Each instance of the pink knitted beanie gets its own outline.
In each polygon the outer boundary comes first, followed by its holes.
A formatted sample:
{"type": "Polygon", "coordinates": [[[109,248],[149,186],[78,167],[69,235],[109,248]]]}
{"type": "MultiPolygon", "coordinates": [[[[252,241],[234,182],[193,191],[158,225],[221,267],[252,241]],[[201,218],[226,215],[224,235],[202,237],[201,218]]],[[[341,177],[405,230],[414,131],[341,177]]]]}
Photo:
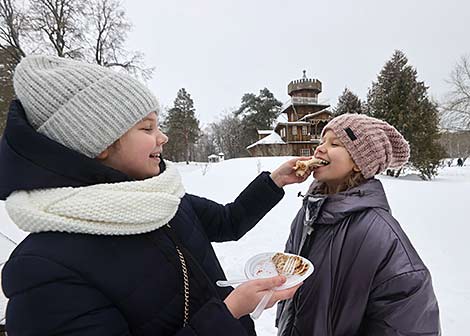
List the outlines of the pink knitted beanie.
{"type": "Polygon", "coordinates": [[[392,126],[386,122],[375,118],[359,114],[343,114],[331,120],[325,127],[322,132],[322,136],[328,129],[332,130],[345,147],[360,170],[365,178],[370,178],[382,172],[388,168],[398,168],[404,165],[408,161],[410,153],[409,144],[399,132],[392,126]]]}

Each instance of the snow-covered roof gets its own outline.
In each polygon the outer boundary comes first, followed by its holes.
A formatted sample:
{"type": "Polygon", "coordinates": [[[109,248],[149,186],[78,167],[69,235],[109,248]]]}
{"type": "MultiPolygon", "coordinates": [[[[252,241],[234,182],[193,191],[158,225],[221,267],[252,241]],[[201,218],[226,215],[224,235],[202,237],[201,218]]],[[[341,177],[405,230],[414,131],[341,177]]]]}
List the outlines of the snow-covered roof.
{"type": "Polygon", "coordinates": [[[282,122],[288,122],[288,119],[287,115],[281,113],[278,117],[275,122],[275,124],[282,122]]]}
{"type": "Polygon", "coordinates": [[[219,158],[219,155],[213,154],[212,154],[207,157],[209,158],[219,158]]]}
{"type": "Polygon", "coordinates": [[[325,108],[326,109],[323,109],[314,113],[308,114],[298,120],[300,121],[305,120],[309,118],[312,118],[319,115],[323,113],[329,113],[327,114],[332,115],[332,112],[325,108]]]}
{"type": "Polygon", "coordinates": [[[286,122],[288,122],[288,118],[286,114],[281,113],[278,117],[274,123],[274,129],[276,129],[278,124],[288,123],[286,122]]]}
{"type": "Polygon", "coordinates": [[[319,103],[318,104],[318,99],[315,97],[295,97],[295,96],[290,99],[289,99],[282,105],[281,109],[281,113],[284,113],[290,106],[295,105],[301,105],[318,106],[322,106],[325,108],[329,107],[330,105],[319,103]]]}
{"type": "Polygon", "coordinates": [[[308,125],[312,124],[310,122],[302,121],[293,121],[291,122],[279,122],[276,126],[277,128],[277,125],[308,125]]]}
{"type": "Polygon", "coordinates": [[[310,139],[312,140],[298,141],[289,141],[289,144],[297,143],[298,144],[318,144],[320,143],[320,139],[310,139]]]}
{"type": "Polygon", "coordinates": [[[281,108],[281,114],[292,104],[291,99],[289,99],[285,102],[284,103],[281,108]]]}
{"type": "Polygon", "coordinates": [[[274,131],[272,130],[259,130],[257,131],[259,135],[263,135],[272,133],[274,131]]]}
{"type": "Polygon", "coordinates": [[[272,132],[271,134],[245,148],[249,149],[257,145],[261,145],[278,144],[285,144],[285,143],[280,136],[280,135],[275,132],[272,132]]]}

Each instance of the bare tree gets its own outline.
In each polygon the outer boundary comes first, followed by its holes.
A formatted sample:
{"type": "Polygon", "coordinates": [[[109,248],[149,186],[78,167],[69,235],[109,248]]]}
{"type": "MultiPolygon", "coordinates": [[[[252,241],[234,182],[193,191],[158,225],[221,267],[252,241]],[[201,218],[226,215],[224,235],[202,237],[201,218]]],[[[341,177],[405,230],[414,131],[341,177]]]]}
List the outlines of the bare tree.
{"type": "Polygon", "coordinates": [[[0,49],[6,53],[17,63],[22,59],[26,54],[22,48],[20,42],[21,37],[25,34],[26,18],[26,14],[24,8],[19,8],[13,4],[11,0],[0,0],[0,49]]]}
{"type": "Polygon", "coordinates": [[[148,79],[152,76],[153,68],[145,67],[143,63],[143,53],[135,51],[129,52],[124,46],[131,25],[126,19],[122,4],[119,0],[23,0],[27,5],[22,7],[16,6],[12,0],[0,0],[0,49],[11,51],[15,51],[15,59],[19,62],[25,55],[38,53],[55,54],[61,57],[65,57],[84,60],[109,67],[119,67],[136,76],[148,79]]]}
{"type": "Polygon", "coordinates": [[[221,151],[217,151],[214,139],[214,136],[211,131],[210,127],[207,126],[202,130],[200,138],[197,141],[193,149],[194,153],[193,157],[195,161],[200,162],[207,162],[209,155],[218,153],[221,151]]]}
{"type": "Polygon", "coordinates": [[[143,54],[139,52],[128,52],[124,46],[131,25],[126,18],[120,0],[0,0],[0,135],[5,124],[9,104],[14,95],[12,81],[13,70],[23,57],[27,55],[40,53],[53,54],[63,57],[79,59],[109,67],[119,67],[137,77],[148,79],[152,76],[153,68],[146,68],[143,63],[143,54]]]}
{"type": "Polygon", "coordinates": [[[13,84],[12,83],[13,70],[16,64],[16,60],[13,56],[16,52],[0,48],[0,137],[6,125],[7,113],[9,105],[14,96],[13,84]]]}
{"type": "Polygon", "coordinates": [[[145,79],[149,79],[153,72],[154,68],[147,68],[143,66],[143,54],[139,52],[127,52],[124,46],[128,31],[131,29],[131,24],[126,20],[124,11],[121,2],[117,0],[97,0],[93,2],[89,2],[86,11],[89,22],[91,33],[89,40],[93,43],[91,47],[94,55],[94,61],[98,64],[109,67],[120,67],[136,75],[140,75],[145,79]]]}
{"type": "Polygon", "coordinates": [[[224,153],[226,158],[244,157],[249,155],[246,149],[246,146],[242,140],[245,136],[242,121],[232,113],[229,113],[222,117],[222,119],[209,125],[213,140],[218,150],[219,151],[224,153]]]}
{"type": "Polygon", "coordinates": [[[449,131],[441,133],[440,142],[445,149],[448,157],[451,158],[465,158],[470,157],[470,131],[449,131]]]}
{"type": "Polygon", "coordinates": [[[451,90],[448,95],[446,100],[442,107],[442,116],[444,127],[465,130],[470,130],[470,56],[462,56],[451,73],[448,82],[451,86],[451,90]]]}
{"type": "Polygon", "coordinates": [[[85,25],[83,9],[84,10],[83,0],[30,0],[31,4],[31,17],[32,32],[37,36],[39,41],[49,42],[47,45],[52,48],[56,55],[62,57],[79,58],[83,58],[83,53],[84,29],[85,25]]]}

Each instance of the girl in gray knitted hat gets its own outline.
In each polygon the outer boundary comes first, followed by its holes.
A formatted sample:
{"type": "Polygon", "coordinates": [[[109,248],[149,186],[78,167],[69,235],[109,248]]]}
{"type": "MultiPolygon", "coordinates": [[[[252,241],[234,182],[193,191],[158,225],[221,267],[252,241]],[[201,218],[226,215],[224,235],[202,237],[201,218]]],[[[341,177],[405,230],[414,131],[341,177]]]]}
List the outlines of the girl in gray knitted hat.
{"type": "MultiPolygon", "coordinates": [[[[296,176],[293,169],[296,160],[288,161],[271,173],[263,172],[251,182],[235,201],[224,206],[203,198],[185,193],[180,176],[175,166],[164,162],[162,155],[167,138],[158,127],[158,104],[152,93],[135,79],[102,67],[55,57],[30,56],[23,59],[14,72],[14,86],[18,99],[12,103],[5,132],[0,145],[0,198],[5,200],[9,216],[21,229],[31,233],[12,253],[2,272],[2,288],[9,301],[6,316],[6,328],[10,335],[255,335],[253,322],[248,315],[267,292],[286,281],[282,276],[248,282],[235,289],[214,287],[215,281],[226,278],[210,243],[240,239],[284,196],[282,186],[306,180],[296,176]]],[[[296,288],[276,292],[267,306],[293,295],[296,288]]]]}
{"type": "Polygon", "coordinates": [[[291,232],[286,245],[286,252],[299,254],[311,260],[315,267],[315,272],[296,293],[293,298],[280,303],[276,320],[280,335],[440,335],[440,329],[438,305],[433,290],[429,272],[391,212],[381,182],[373,177],[389,167],[399,167],[405,164],[409,157],[409,145],[396,129],[384,121],[358,114],[345,114],[331,120],[323,129],[321,143],[316,149],[314,155],[325,164],[313,168],[314,181],[303,201],[303,205],[292,223],[291,232]]]}

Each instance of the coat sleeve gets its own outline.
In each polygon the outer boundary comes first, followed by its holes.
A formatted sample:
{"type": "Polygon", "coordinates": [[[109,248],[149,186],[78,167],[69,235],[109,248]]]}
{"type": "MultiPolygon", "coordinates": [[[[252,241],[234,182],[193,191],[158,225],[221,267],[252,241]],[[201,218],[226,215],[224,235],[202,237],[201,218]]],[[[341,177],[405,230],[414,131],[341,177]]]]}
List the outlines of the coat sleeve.
{"type": "Polygon", "coordinates": [[[234,336],[249,336],[241,321],[234,318],[224,303],[217,299],[212,299],[203,306],[190,320],[189,325],[179,331],[175,336],[211,336],[215,335],[234,336]]]}
{"type": "MultiPolygon", "coordinates": [[[[73,271],[48,259],[35,256],[19,256],[11,259],[5,266],[2,273],[2,282],[5,293],[9,299],[6,320],[6,327],[9,335],[20,336],[64,335],[71,336],[122,336],[131,335],[127,322],[116,307],[98,290],[90,286],[73,271]],[[37,279],[33,284],[30,279],[37,279]]],[[[176,332],[176,336],[214,335],[237,336],[249,336],[244,326],[247,322],[234,318],[224,303],[217,299],[212,299],[202,306],[190,321],[189,325],[176,332]]]]}
{"type": "Polygon", "coordinates": [[[90,286],[78,275],[73,271],[63,266],[45,258],[34,256],[19,256],[11,259],[5,264],[2,274],[2,283],[4,292],[9,299],[6,316],[6,328],[9,335],[28,336],[39,335],[62,335],[73,336],[84,335],[88,336],[111,335],[131,335],[127,323],[116,307],[98,290],[90,286]]]}
{"type": "Polygon", "coordinates": [[[361,327],[361,335],[381,335],[385,336],[400,335],[440,335],[439,311],[437,301],[432,287],[431,276],[425,268],[424,270],[413,271],[398,275],[380,285],[371,292],[365,318],[361,327]]]}
{"type": "Polygon", "coordinates": [[[249,184],[233,202],[226,205],[222,205],[204,198],[188,195],[197,215],[203,226],[206,233],[211,241],[218,242],[238,240],[259,222],[269,210],[273,208],[284,196],[284,191],[275,184],[270,177],[268,172],[263,172],[249,184]]]}

